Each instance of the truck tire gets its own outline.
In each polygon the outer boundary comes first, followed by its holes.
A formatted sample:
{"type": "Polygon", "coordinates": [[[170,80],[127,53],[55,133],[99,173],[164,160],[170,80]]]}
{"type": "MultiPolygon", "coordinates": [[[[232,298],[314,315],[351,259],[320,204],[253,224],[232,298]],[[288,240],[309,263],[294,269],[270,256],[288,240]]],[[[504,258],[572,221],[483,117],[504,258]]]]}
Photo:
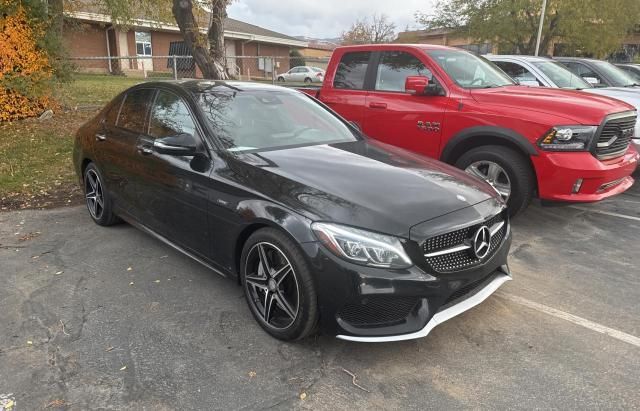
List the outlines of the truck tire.
{"type": "Polygon", "coordinates": [[[475,148],[465,153],[456,161],[455,166],[490,183],[506,199],[510,217],[514,216],[525,210],[533,198],[535,187],[535,176],[528,160],[524,155],[510,148],[502,146],[490,145],[475,148]]]}

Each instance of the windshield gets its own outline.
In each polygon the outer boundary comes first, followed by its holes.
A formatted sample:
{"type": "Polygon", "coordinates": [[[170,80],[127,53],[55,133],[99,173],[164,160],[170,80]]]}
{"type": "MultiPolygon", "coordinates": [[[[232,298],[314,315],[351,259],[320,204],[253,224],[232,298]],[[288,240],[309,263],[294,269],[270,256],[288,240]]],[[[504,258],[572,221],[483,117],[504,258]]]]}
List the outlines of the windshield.
{"type": "Polygon", "coordinates": [[[628,75],[627,73],[610,63],[605,61],[591,61],[604,75],[610,79],[613,86],[619,87],[632,86],[636,83],[633,78],[628,75]]]}
{"type": "Polygon", "coordinates": [[[321,106],[303,94],[285,91],[265,90],[239,91],[216,91],[201,92],[198,101],[216,135],[228,151],[235,152],[252,152],[285,148],[292,146],[322,144],[349,141],[354,141],[358,139],[347,125],[321,106]]]}
{"type": "Polygon", "coordinates": [[[535,61],[531,63],[545,74],[557,87],[562,88],[578,89],[591,88],[592,86],[587,82],[577,75],[573,73],[557,62],[549,61],[535,61]]]}
{"type": "Polygon", "coordinates": [[[515,84],[507,75],[489,61],[462,50],[430,50],[426,52],[459,86],[466,88],[485,88],[506,86],[515,84]]]}

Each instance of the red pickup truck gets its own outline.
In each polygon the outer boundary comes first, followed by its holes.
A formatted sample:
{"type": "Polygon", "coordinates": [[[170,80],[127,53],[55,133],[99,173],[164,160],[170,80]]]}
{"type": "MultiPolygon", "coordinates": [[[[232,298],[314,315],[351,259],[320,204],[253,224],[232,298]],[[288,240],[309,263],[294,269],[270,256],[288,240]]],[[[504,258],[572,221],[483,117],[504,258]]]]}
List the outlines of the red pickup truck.
{"type": "Polygon", "coordinates": [[[321,89],[301,88],[358,126],[368,136],[454,165],[489,182],[507,201],[512,215],[524,210],[534,196],[551,201],[586,202],[597,201],[627,190],[633,183],[632,175],[640,158],[630,141],[633,136],[637,113],[633,107],[621,101],[576,91],[520,86],[490,62],[463,50],[439,46],[389,44],[340,47],[333,52],[321,89]]]}

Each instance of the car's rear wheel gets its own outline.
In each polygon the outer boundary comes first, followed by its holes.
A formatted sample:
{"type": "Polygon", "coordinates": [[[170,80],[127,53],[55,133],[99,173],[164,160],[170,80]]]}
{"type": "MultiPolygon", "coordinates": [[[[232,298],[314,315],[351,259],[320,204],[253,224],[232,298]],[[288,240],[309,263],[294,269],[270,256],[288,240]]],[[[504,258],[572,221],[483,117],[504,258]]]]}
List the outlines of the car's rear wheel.
{"type": "Polygon", "coordinates": [[[309,267],[298,246],[279,230],[266,228],[257,231],[249,237],[244,246],[241,259],[241,279],[246,299],[252,313],[263,329],[276,338],[283,340],[298,340],[310,335],[315,329],[318,318],[317,298],[309,267]]]}
{"type": "Polygon", "coordinates": [[[96,224],[103,226],[109,226],[119,222],[118,217],[113,213],[111,201],[109,194],[104,185],[104,180],[99,170],[94,163],[91,163],[85,168],[83,180],[85,199],[87,207],[91,217],[96,224]]]}
{"type": "Polygon", "coordinates": [[[304,83],[308,83],[306,84],[312,83],[312,79],[308,77],[306,79],[305,77],[304,83]]]}
{"type": "Polygon", "coordinates": [[[526,157],[511,148],[500,146],[483,146],[472,149],[461,156],[456,162],[456,166],[475,176],[485,180],[496,189],[507,203],[510,215],[514,216],[526,209],[533,197],[535,189],[535,176],[526,157]]]}

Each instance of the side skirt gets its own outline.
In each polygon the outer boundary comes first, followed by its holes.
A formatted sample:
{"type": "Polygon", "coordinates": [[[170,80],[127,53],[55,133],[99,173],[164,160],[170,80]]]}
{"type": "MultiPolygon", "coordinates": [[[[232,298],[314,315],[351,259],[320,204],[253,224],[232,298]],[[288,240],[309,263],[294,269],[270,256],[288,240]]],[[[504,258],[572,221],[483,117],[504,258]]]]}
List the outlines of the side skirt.
{"type": "Polygon", "coordinates": [[[145,226],[139,223],[129,216],[122,213],[118,213],[118,217],[122,218],[126,222],[136,228],[148,234],[157,239],[176,250],[187,256],[211,270],[222,277],[227,278],[228,276],[220,270],[215,268],[207,262],[181,247],[175,244],[168,239],[145,226]]]}

